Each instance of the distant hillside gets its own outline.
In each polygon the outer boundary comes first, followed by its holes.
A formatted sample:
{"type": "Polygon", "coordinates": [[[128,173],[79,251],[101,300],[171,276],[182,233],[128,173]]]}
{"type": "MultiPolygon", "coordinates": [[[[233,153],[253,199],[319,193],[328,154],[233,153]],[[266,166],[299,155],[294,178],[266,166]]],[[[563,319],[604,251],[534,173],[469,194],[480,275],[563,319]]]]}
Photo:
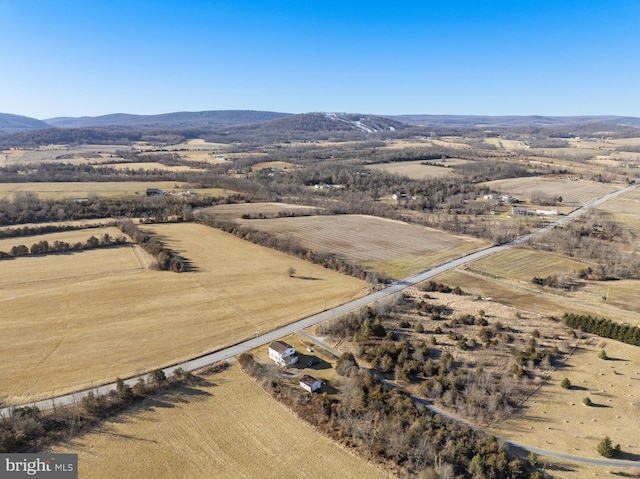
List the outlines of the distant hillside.
{"type": "Polygon", "coordinates": [[[380,116],[356,114],[336,113],[323,113],[322,112],[291,115],[255,125],[230,128],[222,132],[213,132],[212,136],[233,138],[242,141],[284,141],[330,139],[342,140],[347,139],[360,139],[376,133],[397,131],[408,127],[402,122],[380,116]]]}
{"type": "Polygon", "coordinates": [[[48,124],[40,120],[24,116],[4,113],[0,113],[0,133],[12,133],[44,128],[49,128],[48,124]]]}
{"type": "Polygon", "coordinates": [[[498,127],[503,128],[526,127],[552,127],[574,125],[597,124],[604,125],[640,127],[640,118],[634,117],[608,116],[493,116],[471,115],[429,115],[417,114],[415,115],[404,115],[390,116],[390,118],[415,126],[462,128],[483,128],[498,127]]]}
{"type": "Polygon", "coordinates": [[[134,127],[140,129],[187,129],[194,128],[221,129],[235,126],[259,123],[287,116],[289,114],[276,112],[245,110],[226,110],[222,111],[178,112],[154,115],[138,115],[119,113],[93,117],[59,117],[45,120],[48,126],[67,128],[125,127],[134,127]]]}

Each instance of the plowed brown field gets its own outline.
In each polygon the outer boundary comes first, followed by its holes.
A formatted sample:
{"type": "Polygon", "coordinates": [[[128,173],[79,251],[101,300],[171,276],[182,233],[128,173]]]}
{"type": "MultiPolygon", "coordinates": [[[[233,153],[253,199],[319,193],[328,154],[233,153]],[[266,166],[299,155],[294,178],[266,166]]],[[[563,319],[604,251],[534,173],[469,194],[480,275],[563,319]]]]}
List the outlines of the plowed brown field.
{"type": "Polygon", "coordinates": [[[314,251],[333,253],[378,272],[400,279],[428,268],[486,246],[485,242],[474,238],[451,234],[434,229],[376,217],[360,215],[337,215],[335,216],[316,216],[259,220],[243,220],[243,223],[259,230],[267,231],[283,239],[292,236],[314,251]]]}

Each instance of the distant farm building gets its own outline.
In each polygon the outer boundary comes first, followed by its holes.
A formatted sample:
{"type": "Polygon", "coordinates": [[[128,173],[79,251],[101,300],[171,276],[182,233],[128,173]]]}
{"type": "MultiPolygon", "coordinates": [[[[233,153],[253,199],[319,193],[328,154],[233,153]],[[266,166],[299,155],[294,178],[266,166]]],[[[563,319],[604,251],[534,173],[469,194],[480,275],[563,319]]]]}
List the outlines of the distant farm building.
{"type": "Polygon", "coordinates": [[[308,375],[304,375],[300,380],[300,386],[309,392],[313,392],[321,388],[321,382],[313,377],[308,375]]]}
{"type": "Polygon", "coordinates": [[[557,216],[558,215],[558,211],[557,210],[537,209],[536,212],[537,215],[553,216],[557,216]]]}
{"type": "Polygon", "coordinates": [[[274,341],[269,347],[269,358],[281,366],[290,366],[298,362],[298,357],[295,351],[294,347],[283,341],[274,341]]]}
{"type": "Polygon", "coordinates": [[[527,209],[524,207],[512,207],[511,212],[512,215],[517,216],[526,216],[528,213],[527,209]]]}

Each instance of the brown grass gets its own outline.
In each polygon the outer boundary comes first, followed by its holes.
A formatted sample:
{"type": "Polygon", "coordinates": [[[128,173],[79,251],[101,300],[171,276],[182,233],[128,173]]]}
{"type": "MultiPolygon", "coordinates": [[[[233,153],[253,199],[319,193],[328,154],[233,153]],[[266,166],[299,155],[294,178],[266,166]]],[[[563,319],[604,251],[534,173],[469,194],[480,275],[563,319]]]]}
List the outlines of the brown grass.
{"type": "Polygon", "coordinates": [[[160,189],[166,192],[177,192],[190,190],[194,193],[213,196],[226,196],[232,193],[228,190],[213,188],[192,188],[188,183],[168,181],[155,181],[151,182],[46,182],[24,183],[0,183],[0,198],[12,199],[17,192],[34,192],[41,198],[48,199],[73,198],[87,198],[95,195],[115,197],[128,196],[146,196],[146,189],[151,187],[160,189]]]}
{"type": "Polygon", "coordinates": [[[488,187],[494,190],[510,194],[516,197],[529,197],[530,194],[538,192],[553,196],[562,196],[564,204],[579,206],[620,188],[620,185],[602,183],[583,180],[571,181],[573,180],[554,177],[527,177],[492,181],[485,183],[488,187]]]}
{"type": "Polygon", "coordinates": [[[640,432],[634,419],[640,413],[640,348],[613,341],[592,337],[582,341],[579,347],[563,367],[556,370],[542,388],[527,401],[520,412],[492,429],[493,433],[533,446],[564,453],[587,457],[599,457],[596,451],[597,444],[605,436],[609,435],[614,443],[620,443],[622,451],[633,456],[624,458],[636,460],[640,459],[640,432]],[[565,376],[573,385],[573,389],[563,389],[559,384],[565,376]],[[606,361],[598,359],[598,352],[604,347],[611,360],[606,361]],[[583,398],[589,396],[596,407],[587,407],[582,402],[583,398]]]}
{"type": "Polygon", "coordinates": [[[30,248],[35,243],[45,240],[51,245],[56,241],[63,241],[72,245],[77,242],[85,243],[92,235],[101,240],[104,234],[109,234],[112,238],[125,236],[117,227],[107,227],[105,228],[91,228],[39,235],[0,239],[0,251],[8,252],[13,246],[20,245],[24,245],[30,248]]]}
{"type": "Polygon", "coordinates": [[[388,473],[358,457],[319,433],[272,398],[235,366],[223,372],[209,377],[206,383],[195,387],[185,387],[175,393],[146,400],[132,411],[66,444],[52,448],[55,453],[73,453],[79,456],[79,476],[85,478],[139,477],[156,478],[243,478],[280,479],[284,477],[301,478],[379,478],[390,477],[388,473]]]}
{"type": "MultiPolygon", "coordinates": [[[[436,178],[452,176],[456,173],[452,168],[448,168],[430,165],[421,160],[417,161],[411,161],[395,162],[369,165],[365,168],[376,170],[386,171],[385,172],[402,176],[406,176],[413,179],[422,180],[432,178],[436,178]]],[[[448,159],[443,163],[449,165],[460,164],[467,161],[463,160],[448,159]]],[[[431,163],[441,163],[443,162],[439,160],[431,163]]]]}
{"type": "Polygon", "coordinates": [[[0,352],[0,393],[13,403],[76,390],[191,358],[243,340],[362,295],[366,292],[365,283],[292,257],[249,243],[217,230],[194,224],[168,224],[147,227],[190,262],[193,271],[179,274],[146,270],[144,260],[130,248],[97,250],[68,255],[20,258],[4,262],[0,298],[0,336],[4,340],[0,352]],[[287,272],[290,267],[296,268],[298,278],[290,278],[287,272]]]}
{"type": "Polygon", "coordinates": [[[570,274],[586,268],[590,264],[557,255],[541,251],[535,251],[519,248],[510,248],[470,263],[470,268],[484,272],[504,280],[529,283],[534,276],[543,277],[560,274],[570,274]]]}
{"type": "MultiPolygon", "coordinates": [[[[529,284],[517,284],[461,270],[454,270],[438,276],[438,280],[452,286],[459,286],[464,290],[482,297],[488,297],[503,304],[509,305],[524,311],[530,311],[541,314],[559,316],[566,312],[604,317],[640,326],[640,319],[633,309],[637,307],[638,302],[635,298],[624,309],[616,306],[612,301],[589,302],[585,295],[589,295],[589,290],[581,295],[567,296],[556,294],[553,290],[546,288],[544,294],[538,289],[529,284]]],[[[625,288],[624,283],[619,286],[625,288]]]]}
{"type": "Polygon", "coordinates": [[[283,214],[291,213],[303,215],[304,214],[312,214],[319,209],[315,207],[285,203],[240,203],[236,204],[228,204],[213,206],[200,210],[202,213],[226,220],[236,220],[247,214],[253,217],[263,215],[266,217],[274,217],[283,214]]]}
{"type": "Polygon", "coordinates": [[[158,170],[163,171],[186,172],[202,172],[207,171],[201,168],[195,168],[188,166],[180,165],[170,166],[156,162],[143,162],[137,163],[131,162],[133,163],[104,163],[100,166],[111,168],[117,170],[123,170],[127,169],[136,170],[158,170]]]}
{"type": "Polygon", "coordinates": [[[336,216],[315,216],[291,218],[278,218],[263,220],[242,220],[248,226],[274,234],[283,238],[292,236],[314,251],[329,252],[342,256],[348,260],[398,279],[403,278],[450,259],[480,248],[486,244],[474,238],[451,234],[430,228],[408,224],[403,222],[362,215],[338,215],[336,216]]]}
{"type": "Polygon", "coordinates": [[[289,169],[300,168],[300,166],[289,162],[279,161],[270,161],[268,162],[264,162],[258,163],[252,166],[252,170],[257,171],[264,169],[270,168],[289,169]]]}
{"type": "Polygon", "coordinates": [[[185,183],[180,183],[167,181],[165,182],[158,182],[47,182],[25,183],[6,183],[0,184],[0,198],[12,197],[16,192],[32,192],[36,193],[43,198],[86,198],[92,195],[109,196],[136,195],[145,195],[147,187],[152,187],[161,189],[165,191],[172,191],[177,184],[182,188],[188,189],[189,185],[185,183]]]}

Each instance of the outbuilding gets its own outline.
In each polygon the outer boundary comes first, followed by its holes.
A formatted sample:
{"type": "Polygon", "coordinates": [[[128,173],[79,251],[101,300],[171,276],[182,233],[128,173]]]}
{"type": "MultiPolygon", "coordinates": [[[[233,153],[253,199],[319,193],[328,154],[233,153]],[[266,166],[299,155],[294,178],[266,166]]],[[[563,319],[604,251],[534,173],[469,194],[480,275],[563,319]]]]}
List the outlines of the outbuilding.
{"type": "Polygon", "coordinates": [[[321,388],[321,382],[317,379],[309,375],[304,375],[300,380],[300,386],[309,392],[313,392],[321,388]]]}

